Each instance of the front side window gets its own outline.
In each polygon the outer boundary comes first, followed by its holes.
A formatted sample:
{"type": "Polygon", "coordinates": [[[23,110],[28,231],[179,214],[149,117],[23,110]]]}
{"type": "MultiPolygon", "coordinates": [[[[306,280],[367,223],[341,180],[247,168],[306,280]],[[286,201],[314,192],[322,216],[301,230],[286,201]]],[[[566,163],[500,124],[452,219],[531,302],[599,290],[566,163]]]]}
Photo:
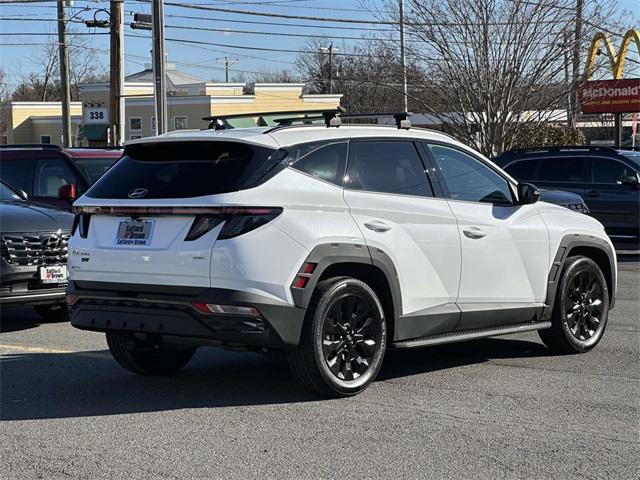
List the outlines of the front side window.
{"type": "Polygon", "coordinates": [[[129,129],[132,131],[137,131],[142,130],[142,118],[138,117],[133,117],[129,118],[129,129]]]}
{"type": "Polygon", "coordinates": [[[449,192],[449,198],[457,200],[498,204],[513,204],[513,198],[510,186],[507,180],[501,176],[482,161],[457,149],[441,145],[429,144],[428,146],[449,192]]]}
{"type": "Polygon", "coordinates": [[[584,172],[586,162],[586,158],[582,157],[552,157],[539,160],[540,164],[538,172],[538,181],[555,182],[562,182],[579,183],[585,181],[584,172]]]}
{"type": "Polygon", "coordinates": [[[353,141],[351,145],[351,150],[345,180],[345,186],[351,189],[373,192],[432,197],[433,193],[423,165],[415,146],[411,141],[353,141]]]}
{"type": "Polygon", "coordinates": [[[62,186],[73,183],[77,183],[75,176],[64,160],[58,158],[42,159],[36,161],[33,196],[57,197],[58,193],[58,189],[62,186]]]}
{"type": "Polygon", "coordinates": [[[303,145],[290,149],[289,160],[293,164],[293,168],[301,171],[319,179],[332,183],[342,187],[346,161],[347,151],[347,142],[341,142],[325,145],[311,144],[303,145]]]}
{"type": "Polygon", "coordinates": [[[618,161],[604,158],[592,158],[591,162],[592,176],[592,180],[594,183],[615,184],[621,184],[624,177],[636,177],[637,174],[635,170],[628,166],[618,161]]]}

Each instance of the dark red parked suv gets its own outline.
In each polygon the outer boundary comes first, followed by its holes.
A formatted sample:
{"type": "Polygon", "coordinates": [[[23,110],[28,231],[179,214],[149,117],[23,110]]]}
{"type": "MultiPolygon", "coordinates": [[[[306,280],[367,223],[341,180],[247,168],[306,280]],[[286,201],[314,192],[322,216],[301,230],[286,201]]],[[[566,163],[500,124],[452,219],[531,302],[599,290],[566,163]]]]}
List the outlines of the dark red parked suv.
{"type": "Polygon", "coordinates": [[[14,188],[22,190],[30,200],[69,210],[73,200],[84,193],[122,154],[122,149],[93,149],[81,148],[63,149],[56,145],[40,144],[26,145],[4,145],[0,147],[0,175],[3,180],[14,188]]]}

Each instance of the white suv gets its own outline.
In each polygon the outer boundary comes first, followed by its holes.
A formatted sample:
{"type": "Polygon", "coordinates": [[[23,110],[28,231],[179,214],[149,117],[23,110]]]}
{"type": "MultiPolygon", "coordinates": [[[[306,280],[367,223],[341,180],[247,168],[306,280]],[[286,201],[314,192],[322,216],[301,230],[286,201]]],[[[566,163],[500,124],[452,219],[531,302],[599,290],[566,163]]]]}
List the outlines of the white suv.
{"type": "Polygon", "coordinates": [[[348,125],[334,126],[330,124],[181,132],[133,141],[125,147],[125,156],[75,203],[76,221],[70,244],[68,302],[74,327],[105,332],[112,355],[124,368],[140,374],[174,373],[188,362],[199,345],[217,345],[236,350],[285,352],[294,375],[304,386],[327,396],[358,394],[377,376],[387,348],[404,349],[537,329],[546,346],[561,352],[585,352],[601,340],[614,299],[617,266],[614,250],[600,223],[588,216],[540,201],[533,185],[520,184],[475,151],[444,134],[423,129],[348,125]]]}

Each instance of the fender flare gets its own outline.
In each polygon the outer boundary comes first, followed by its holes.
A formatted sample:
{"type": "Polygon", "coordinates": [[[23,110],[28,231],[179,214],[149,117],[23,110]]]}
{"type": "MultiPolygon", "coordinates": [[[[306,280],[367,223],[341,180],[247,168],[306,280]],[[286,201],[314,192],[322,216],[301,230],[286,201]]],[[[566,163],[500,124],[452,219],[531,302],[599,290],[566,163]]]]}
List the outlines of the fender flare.
{"type": "Polygon", "coordinates": [[[586,247],[595,248],[605,253],[609,261],[611,276],[610,281],[612,287],[606,286],[609,290],[610,303],[609,308],[612,309],[615,303],[615,295],[617,279],[617,273],[615,267],[615,253],[607,242],[600,238],[586,234],[570,234],[564,236],[560,243],[550,270],[547,283],[547,292],[542,320],[547,320],[551,317],[562,272],[565,264],[570,252],[577,247],[586,247]]]}
{"type": "Polygon", "coordinates": [[[304,265],[308,263],[318,264],[311,275],[305,275],[310,278],[304,288],[295,288],[295,282],[290,286],[295,305],[304,309],[308,307],[312,295],[319,280],[328,267],[338,264],[351,263],[357,263],[377,267],[385,275],[391,294],[394,310],[393,323],[400,317],[402,310],[402,301],[400,284],[396,268],[390,256],[381,249],[369,247],[363,244],[351,243],[328,243],[315,246],[301,265],[296,278],[303,273],[304,265]]]}

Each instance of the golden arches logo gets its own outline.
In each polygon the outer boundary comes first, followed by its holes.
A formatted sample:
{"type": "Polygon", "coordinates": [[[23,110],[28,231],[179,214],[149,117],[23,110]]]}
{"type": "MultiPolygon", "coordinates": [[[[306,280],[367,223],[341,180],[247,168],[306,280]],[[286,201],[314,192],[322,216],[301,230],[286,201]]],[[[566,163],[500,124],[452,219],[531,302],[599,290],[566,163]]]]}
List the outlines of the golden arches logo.
{"type": "Polygon", "coordinates": [[[589,52],[585,71],[586,79],[588,80],[592,77],[597,55],[601,54],[600,45],[604,43],[605,52],[609,59],[614,79],[618,80],[622,78],[623,69],[627,53],[633,39],[640,53],[640,31],[635,29],[630,29],[625,33],[618,53],[616,54],[612,43],[608,36],[602,32],[597,33],[593,38],[589,52]]]}

